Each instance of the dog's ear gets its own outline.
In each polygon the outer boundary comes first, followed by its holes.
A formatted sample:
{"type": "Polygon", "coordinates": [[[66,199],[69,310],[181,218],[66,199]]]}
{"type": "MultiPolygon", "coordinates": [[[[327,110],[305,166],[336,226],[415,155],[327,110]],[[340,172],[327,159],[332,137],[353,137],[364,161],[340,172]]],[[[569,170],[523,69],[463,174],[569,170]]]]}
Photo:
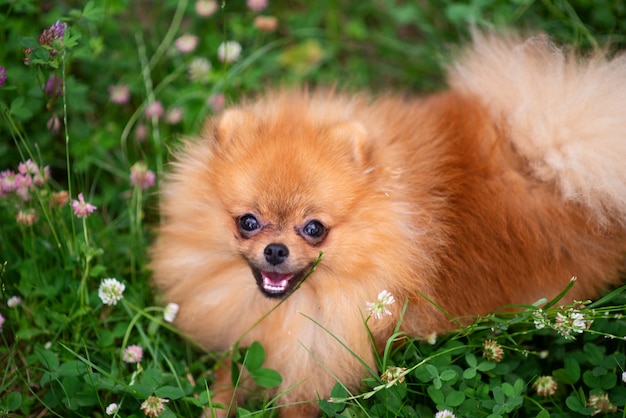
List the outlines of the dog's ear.
{"type": "Polygon", "coordinates": [[[352,153],[351,157],[354,162],[358,164],[364,164],[367,157],[368,134],[366,129],[360,122],[345,122],[333,127],[331,131],[331,135],[341,141],[346,141],[350,144],[352,153]]]}
{"type": "Polygon", "coordinates": [[[246,112],[240,109],[233,108],[225,111],[218,117],[209,119],[204,126],[201,132],[202,137],[213,139],[221,146],[223,146],[232,141],[234,133],[239,126],[242,126],[246,116],[246,112]]]}

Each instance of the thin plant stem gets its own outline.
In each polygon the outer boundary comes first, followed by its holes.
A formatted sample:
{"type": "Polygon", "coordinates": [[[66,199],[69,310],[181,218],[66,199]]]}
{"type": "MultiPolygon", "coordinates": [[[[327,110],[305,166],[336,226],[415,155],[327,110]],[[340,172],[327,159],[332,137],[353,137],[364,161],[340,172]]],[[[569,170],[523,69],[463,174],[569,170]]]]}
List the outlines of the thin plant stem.
{"type": "MultiPolygon", "coordinates": [[[[151,67],[148,61],[145,44],[141,33],[136,33],[136,40],[139,58],[142,71],[142,76],[147,97],[147,105],[151,105],[156,101],[153,83],[151,77],[151,67]]],[[[163,146],[159,126],[159,118],[155,116],[151,117],[152,133],[152,139],[156,154],[156,161],[157,179],[162,177],[164,163],[163,150],[163,146]]]]}

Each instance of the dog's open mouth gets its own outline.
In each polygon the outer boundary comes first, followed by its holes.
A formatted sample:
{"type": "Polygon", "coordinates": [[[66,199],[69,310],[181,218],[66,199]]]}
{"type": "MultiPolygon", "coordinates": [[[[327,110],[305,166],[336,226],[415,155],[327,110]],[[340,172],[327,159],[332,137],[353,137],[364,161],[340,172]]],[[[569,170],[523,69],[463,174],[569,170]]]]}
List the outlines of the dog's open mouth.
{"type": "Polygon", "coordinates": [[[290,281],[294,278],[294,274],[289,273],[287,274],[273,272],[269,272],[261,271],[262,282],[260,283],[261,287],[266,293],[273,294],[281,295],[285,293],[289,287],[290,281]]]}
{"type": "Polygon", "coordinates": [[[289,294],[301,281],[306,271],[302,272],[285,273],[266,271],[261,270],[251,265],[251,269],[259,288],[264,295],[271,298],[281,298],[289,294]]]}

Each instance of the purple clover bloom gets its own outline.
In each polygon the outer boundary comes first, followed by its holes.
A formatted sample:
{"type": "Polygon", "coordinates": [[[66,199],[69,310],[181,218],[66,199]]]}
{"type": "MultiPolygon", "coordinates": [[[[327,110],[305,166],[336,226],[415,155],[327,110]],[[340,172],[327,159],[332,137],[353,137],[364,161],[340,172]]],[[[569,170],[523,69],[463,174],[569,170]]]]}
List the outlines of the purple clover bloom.
{"type": "Polygon", "coordinates": [[[49,97],[54,98],[62,96],[63,92],[63,80],[59,77],[54,74],[52,74],[49,78],[44,87],[45,94],[49,97]]]}
{"type": "Polygon", "coordinates": [[[7,76],[6,71],[4,67],[0,66],[0,87],[2,87],[5,83],[7,76]]]}
{"type": "Polygon", "coordinates": [[[59,39],[63,38],[64,35],[66,30],[66,23],[61,23],[58,19],[49,29],[53,39],[59,39]]]}
{"type": "Polygon", "coordinates": [[[78,193],[78,200],[72,200],[72,209],[76,216],[81,218],[85,218],[97,209],[97,207],[88,202],[85,201],[82,193],[78,193]]]}
{"type": "Polygon", "coordinates": [[[51,46],[54,40],[59,40],[63,38],[66,28],[66,24],[59,21],[56,21],[50,28],[44,29],[42,33],[40,34],[39,39],[40,44],[44,45],[51,46]]]}

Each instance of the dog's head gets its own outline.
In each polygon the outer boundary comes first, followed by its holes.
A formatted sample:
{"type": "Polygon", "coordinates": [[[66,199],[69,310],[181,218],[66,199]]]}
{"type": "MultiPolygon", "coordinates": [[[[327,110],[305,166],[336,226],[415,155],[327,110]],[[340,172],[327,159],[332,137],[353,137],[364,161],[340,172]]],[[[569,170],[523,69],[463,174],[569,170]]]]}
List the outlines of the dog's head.
{"type": "Polygon", "coordinates": [[[278,298],[286,296],[298,285],[310,270],[321,252],[325,253],[340,245],[342,232],[351,223],[355,206],[363,194],[367,193],[367,175],[364,168],[364,148],[366,133],[358,124],[341,121],[314,123],[307,121],[306,109],[283,102],[283,108],[269,112],[256,109],[235,109],[227,111],[216,121],[205,129],[205,136],[215,140],[215,159],[211,164],[211,181],[224,210],[228,214],[232,236],[230,242],[248,264],[261,292],[269,297],[278,298]]]}

